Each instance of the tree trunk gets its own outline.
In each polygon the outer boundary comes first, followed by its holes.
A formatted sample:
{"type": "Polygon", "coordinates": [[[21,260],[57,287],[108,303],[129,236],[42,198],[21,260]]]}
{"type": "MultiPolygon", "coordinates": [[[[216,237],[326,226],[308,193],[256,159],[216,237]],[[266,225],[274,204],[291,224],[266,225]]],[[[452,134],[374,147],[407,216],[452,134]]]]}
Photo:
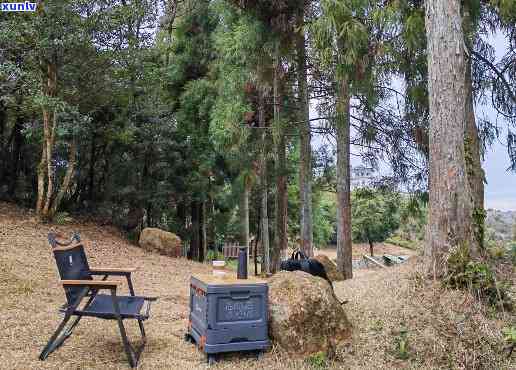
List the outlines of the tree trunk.
{"type": "Polygon", "coordinates": [[[146,227],[154,227],[153,209],[152,204],[151,202],[147,202],[146,211],[145,209],[146,217],[146,227]]]}
{"type": "Polygon", "coordinates": [[[215,204],[214,200],[212,196],[209,196],[208,205],[209,212],[208,225],[207,237],[208,239],[207,244],[210,245],[215,246],[216,237],[215,220],[215,204]]]}
{"type": "Polygon", "coordinates": [[[466,127],[466,135],[469,146],[467,152],[470,156],[467,163],[470,169],[470,176],[468,176],[473,195],[473,200],[475,208],[483,210],[484,208],[484,186],[485,174],[482,165],[480,143],[474,108],[474,102],[472,82],[471,71],[471,60],[467,61],[466,84],[466,118],[467,122],[466,127]]]}
{"type": "MultiPolygon", "coordinates": [[[[298,89],[300,132],[300,166],[299,173],[300,195],[301,208],[300,211],[300,230],[301,248],[304,254],[308,256],[313,256],[313,232],[312,209],[312,163],[311,140],[309,113],[309,96],[307,86],[307,72],[306,53],[305,36],[304,32],[300,29],[297,39],[297,43],[296,47],[297,51],[298,89]]],[[[299,9],[297,24],[301,27],[304,23],[304,6],[299,9]]]]}
{"type": "Polygon", "coordinates": [[[47,189],[45,201],[42,213],[43,218],[49,218],[52,199],[53,194],[54,190],[54,170],[52,161],[53,157],[53,153],[55,133],[56,112],[51,113],[48,109],[44,108],[43,114],[44,118],[44,139],[46,143],[46,158],[47,172],[46,170],[47,178],[47,189]]]}
{"type": "Polygon", "coordinates": [[[353,275],[352,270],[352,251],[351,228],[351,211],[350,188],[350,100],[349,81],[346,76],[340,82],[337,105],[336,131],[337,139],[337,234],[337,267],[343,274],[346,279],[351,279],[353,275]]]}
{"type": "Polygon", "coordinates": [[[429,168],[430,172],[429,183],[429,217],[426,236],[425,259],[427,269],[435,278],[443,276],[447,270],[447,255],[460,247],[466,247],[475,255],[479,246],[474,234],[473,219],[474,206],[473,201],[473,193],[468,180],[465,150],[467,143],[465,136],[468,123],[467,111],[466,66],[464,51],[464,35],[461,23],[461,2],[457,0],[435,0],[426,2],[426,26],[428,46],[429,89],[430,117],[429,140],[429,168]]]}
{"type": "Polygon", "coordinates": [[[260,214],[261,220],[261,237],[263,249],[263,253],[262,272],[270,273],[270,256],[269,233],[268,204],[268,193],[267,170],[267,145],[265,123],[265,105],[263,91],[259,91],[259,126],[263,128],[261,138],[260,163],[260,186],[261,210],[260,214]]]}
{"type": "Polygon", "coordinates": [[[250,186],[249,181],[245,178],[243,178],[243,190],[241,198],[241,204],[240,208],[241,216],[240,214],[241,220],[241,245],[247,247],[247,264],[249,267],[249,257],[250,253],[249,242],[250,237],[249,236],[249,206],[250,186]]]}
{"type": "Polygon", "coordinates": [[[258,222],[257,229],[257,234],[255,239],[254,250],[254,262],[255,276],[258,276],[258,265],[257,261],[258,261],[257,257],[261,249],[261,245],[259,249],[260,238],[261,232],[260,233],[261,228],[260,221],[258,222]]]}
{"type": "Polygon", "coordinates": [[[201,224],[200,237],[201,243],[200,256],[199,261],[203,263],[205,259],[207,254],[207,240],[206,235],[207,237],[206,216],[206,201],[202,201],[200,206],[201,220],[201,224]]]}
{"type": "Polygon", "coordinates": [[[95,127],[92,133],[90,152],[90,158],[88,178],[88,199],[90,203],[90,207],[92,207],[94,202],[95,196],[95,173],[97,158],[97,147],[96,149],[97,135],[96,129],[95,127]]]}
{"type": "Polygon", "coordinates": [[[43,207],[44,201],[45,184],[46,168],[46,142],[47,141],[43,140],[42,145],[42,150],[41,157],[40,161],[38,165],[37,176],[37,193],[36,214],[41,215],[43,207]]]}
{"type": "Polygon", "coordinates": [[[482,162],[480,144],[480,140],[476,123],[474,107],[474,101],[471,70],[471,59],[467,60],[466,77],[466,130],[464,143],[465,147],[466,170],[472,197],[473,205],[473,221],[474,233],[480,253],[484,248],[485,228],[484,191],[485,172],[482,167],[482,162]]]}
{"type": "Polygon", "coordinates": [[[182,200],[180,201],[179,201],[176,207],[176,215],[177,219],[181,221],[180,224],[181,225],[179,230],[174,230],[174,231],[182,240],[187,239],[188,234],[187,225],[187,206],[186,201],[182,200]]]}
{"type": "Polygon", "coordinates": [[[12,150],[9,157],[10,159],[8,165],[9,170],[8,172],[9,176],[8,187],[8,195],[11,199],[15,197],[16,189],[18,182],[18,178],[20,166],[21,153],[24,139],[22,134],[23,122],[23,118],[19,110],[11,135],[10,142],[12,142],[12,150]]]}
{"type": "Polygon", "coordinates": [[[371,257],[374,257],[374,245],[372,241],[370,240],[368,241],[369,245],[370,253],[371,257]]]}
{"type": "MultiPolygon", "coordinates": [[[[54,178],[54,173],[52,163],[52,156],[54,145],[55,136],[56,112],[54,111],[51,112],[47,106],[43,106],[43,131],[44,135],[43,142],[43,152],[38,171],[38,197],[36,210],[40,218],[48,218],[51,205],[52,197],[54,190],[53,182],[54,178]],[[46,198],[44,194],[45,178],[46,174],[46,198]]],[[[46,74],[44,78],[46,83],[43,87],[43,93],[48,97],[55,97],[57,90],[57,66],[55,62],[46,62],[46,74]]]]}
{"type": "MultiPolygon", "coordinates": [[[[466,91],[466,129],[465,152],[468,180],[472,191],[474,210],[474,220],[475,236],[480,247],[484,246],[484,221],[485,217],[484,208],[484,188],[485,174],[482,168],[482,164],[480,142],[475,116],[472,75],[472,59],[470,56],[466,61],[465,87],[466,91]]],[[[472,22],[470,5],[465,1],[463,12],[463,24],[465,35],[465,39],[468,44],[469,49],[473,50],[474,39],[476,36],[475,28],[472,22]]]]}
{"type": "Polygon", "coordinates": [[[200,257],[201,242],[200,237],[201,233],[200,222],[200,209],[198,201],[193,200],[191,203],[191,217],[192,221],[191,230],[191,234],[190,255],[192,260],[199,261],[200,257]]]}
{"type": "Polygon", "coordinates": [[[73,178],[75,171],[76,162],[77,146],[75,141],[72,141],[70,148],[69,158],[68,162],[68,166],[60,188],[58,193],[53,203],[49,214],[49,218],[53,218],[57,211],[64,197],[70,186],[72,178],[73,178]]]}
{"type": "Polygon", "coordinates": [[[5,142],[5,136],[7,120],[7,114],[4,102],[0,100],[0,185],[2,184],[2,180],[6,177],[5,172],[6,174],[7,158],[7,152],[5,142]]]}
{"type": "Polygon", "coordinates": [[[288,242],[287,237],[287,218],[288,196],[287,190],[286,161],[286,149],[285,136],[281,135],[278,140],[276,151],[277,151],[276,169],[277,173],[276,178],[276,197],[275,201],[276,207],[276,230],[274,236],[275,240],[273,249],[271,255],[271,273],[276,273],[279,269],[280,263],[281,251],[286,251],[288,242]]]}
{"type": "Polygon", "coordinates": [[[276,190],[275,207],[276,215],[275,220],[276,226],[274,236],[274,247],[271,254],[270,272],[274,273],[279,270],[280,264],[281,251],[287,249],[287,208],[288,204],[287,181],[286,154],[286,142],[285,135],[281,120],[281,105],[282,85],[281,76],[282,72],[278,54],[278,46],[276,46],[276,53],[274,73],[274,123],[278,132],[275,139],[276,153],[275,163],[276,175],[276,190]]]}

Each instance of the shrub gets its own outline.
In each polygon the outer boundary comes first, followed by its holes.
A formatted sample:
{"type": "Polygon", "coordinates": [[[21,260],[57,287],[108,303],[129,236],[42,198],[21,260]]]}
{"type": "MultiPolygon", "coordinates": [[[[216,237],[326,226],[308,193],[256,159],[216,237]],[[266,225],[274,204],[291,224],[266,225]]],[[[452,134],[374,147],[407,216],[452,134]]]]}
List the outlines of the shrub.
{"type": "Polygon", "coordinates": [[[396,347],[395,354],[396,358],[403,360],[405,360],[409,358],[408,334],[406,329],[402,329],[399,333],[396,338],[396,347]]]}
{"type": "Polygon", "coordinates": [[[208,250],[207,253],[206,257],[206,261],[210,263],[215,260],[224,260],[224,255],[221,253],[217,251],[213,250],[208,250]]]}
{"type": "Polygon", "coordinates": [[[420,249],[418,246],[417,242],[402,239],[400,236],[394,235],[386,240],[386,242],[395,245],[408,249],[414,250],[418,250],[420,249]]]}
{"type": "Polygon", "coordinates": [[[516,242],[509,244],[509,255],[511,259],[513,264],[516,265],[516,242]]]}
{"type": "Polygon", "coordinates": [[[505,342],[508,344],[509,348],[515,347],[516,345],[516,327],[508,327],[503,330],[504,338],[505,342]]]}
{"type": "Polygon", "coordinates": [[[489,254],[490,257],[496,260],[502,259],[506,256],[507,250],[505,247],[497,243],[492,244],[494,245],[488,245],[488,249],[487,250],[489,254]]]}
{"type": "Polygon", "coordinates": [[[399,205],[400,199],[399,194],[385,190],[357,189],[352,194],[352,236],[354,241],[359,242],[369,242],[372,253],[373,243],[384,242],[399,226],[399,205]]]}
{"type": "Polygon", "coordinates": [[[508,284],[504,282],[498,282],[495,273],[487,263],[478,261],[471,260],[468,247],[460,247],[448,257],[448,270],[443,282],[449,288],[470,290],[475,296],[487,301],[490,305],[500,308],[512,309],[512,305],[508,292],[508,284]]]}
{"type": "Polygon", "coordinates": [[[58,212],[54,217],[54,222],[58,225],[63,225],[71,222],[72,220],[72,219],[69,214],[70,213],[64,212],[58,212]]]}
{"type": "Polygon", "coordinates": [[[308,357],[305,361],[311,366],[317,369],[325,369],[328,367],[328,363],[327,356],[325,352],[320,351],[308,357]]]}

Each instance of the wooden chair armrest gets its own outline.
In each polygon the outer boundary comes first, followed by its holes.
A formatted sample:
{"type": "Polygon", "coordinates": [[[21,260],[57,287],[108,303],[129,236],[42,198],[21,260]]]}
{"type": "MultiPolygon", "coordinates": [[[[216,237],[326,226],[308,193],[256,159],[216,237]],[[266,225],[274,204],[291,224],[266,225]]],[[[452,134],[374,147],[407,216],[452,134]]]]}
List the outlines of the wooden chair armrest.
{"type": "Polygon", "coordinates": [[[87,287],[99,289],[116,289],[120,282],[116,281],[112,281],[104,280],[105,281],[97,280],[60,280],[60,284],[66,287],[74,286],[77,287],[87,287]]]}
{"type": "Polygon", "coordinates": [[[123,275],[130,274],[136,271],[136,268],[122,268],[102,267],[91,267],[89,271],[93,274],[119,275],[123,275]]]}

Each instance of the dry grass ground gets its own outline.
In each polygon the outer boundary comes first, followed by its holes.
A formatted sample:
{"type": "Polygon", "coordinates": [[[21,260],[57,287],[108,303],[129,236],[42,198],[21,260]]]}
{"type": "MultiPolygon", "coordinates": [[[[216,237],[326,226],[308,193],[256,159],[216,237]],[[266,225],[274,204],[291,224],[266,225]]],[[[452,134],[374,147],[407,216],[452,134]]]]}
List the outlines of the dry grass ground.
{"type": "MultiPolygon", "coordinates": [[[[338,369],[398,369],[402,368],[425,369],[437,368],[492,369],[516,369],[515,360],[504,360],[503,347],[500,331],[514,316],[487,313],[466,294],[441,290],[418,277],[416,261],[405,265],[382,271],[374,270],[357,271],[355,279],[336,284],[336,291],[339,296],[350,301],[346,306],[350,320],[354,326],[354,344],[337,352],[337,359],[328,363],[326,367],[338,369]],[[406,358],[400,351],[399,344],[408,343],[406,358]]],[[[36,358],[60,320],[56,310],[63,302],[63,292],[57,283],[57,274],[46,238],[50,225],[40,224],[31,213],[0,201],[0,349],[0,369],[128,369],[115,322],[85,318],[64,345],[42,363],[36,358]]],[[[206,369],[203,355],[182,339],[187,324],[188,306],[188,281],[192,273],[208,271],[208,267],[182,259],[175,259],[147,253],[129,243],[112,227],[100,227],[90,222],[57,227],[63,232],[79,231],[85,242],[91,265],[118,266],[134,266],[139,268],[133,279],[138,293],[162,297],[153,307],[151,319],[147,323],[148,343],[140,365],[140,369],[206,369]]],[[[259,360],[252,356],[238,355],[225,356],[214,368],[220,369],[307,369],[315,366],[300,359],[285,358],[280,351],[274,349],[259,360]]],[[[133,338],[137,332],[134,324],[129,331],[133,338]]]]}
{"type": "MultiPolygon", "coordinates": [[[[397,255],[413,256],[417,255],[417,252],[413,250],[407,249],[394,245],[386,243],[378,243],[374,245],[374,256],[380,256],[384,254],[397,255]]],[[[370,256],[370,250],[368,244],[358,243],[360,244],[353,244],[353,248],[352,255],[353,260],[359,260],[363,258],[363,254],[364,255],[370,256]]],[[[315,254],[324,254],[334,261],[337,258],[336,247],[328,247],[316,251],[315,254]]]]}

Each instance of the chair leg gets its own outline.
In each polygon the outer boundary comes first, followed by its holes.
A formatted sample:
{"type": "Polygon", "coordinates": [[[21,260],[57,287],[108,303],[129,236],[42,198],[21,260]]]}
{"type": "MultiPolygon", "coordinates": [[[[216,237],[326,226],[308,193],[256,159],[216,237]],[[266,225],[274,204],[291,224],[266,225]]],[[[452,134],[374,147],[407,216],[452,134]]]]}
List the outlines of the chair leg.
{"type": "MultiPolygon", "coordinates": [[[[87,295],[90,290],[90,287],[84,287],[80,293],[76,298],[75,301],[72,305],[68,306],[63,320],[56,330],[43,350],[39,356],[40,360],[45,360],[48,356],[48,355],[61,346],[68,337],[72,334],[73,330],[79,322],[83,316],[77,316],[70,326],[66,331],[62,332],[68,322],[73,315],[72,315],[75,310],[80,304],[83,298],[87,295]]],[[[86,307],[90,305],[96,293],[87,301],[86,307]]]]}
{"type": "Polygon", "coordinates": [[[39,357],[40,360],[45,360],[51,353],[57,349],[63,344],[66,339],[70,337],[75,327],[79,322],[81,320],[81,316],[78,316],[66,330],[64,330],[67,324],[71,317],[70,315],[66,315],[65,317],[52,336],[49,340],[47,344],[42,351],[39,357]]]}
{"type": "Polygon", "coordinates": [[[129,341],[122,318],[118,318],[117,320],[121,335],[122,341],[130,366],[133,368],[137,367],[141,354],[145,348],[146,342],[146,338],[144,326],[142,319],[138,319],[138,322],[142,338],[142,342],[140,346],[135,350],[129,341]]]}
{"type": "Polygon", "coordinates": [[[122,340],[124,347],[129,363],[132,368],[136,367],[137,363],[135,360],[134,355],[133,356],[134,351],[128,340],[124,325],[123,326],[123,321],[121,317],[120,316],[117,320],[122,340]]]}
{"type": "Polygon", "coordinates": [[[138,361],[140,356],[144,349],[146,344],[146,336],[143,320],[139,319],[138,318],[138,322],[140,330],[142,341],[142,342],[136,353],[137,361],[138,361]]]}
{"type": "Polygon", "coordinates": [[[144,320],[138,319],[138,322],[142,338],[143,342],[147,341],[146,340],[146,335],[144,326],[143,321],[144,320]]]}

